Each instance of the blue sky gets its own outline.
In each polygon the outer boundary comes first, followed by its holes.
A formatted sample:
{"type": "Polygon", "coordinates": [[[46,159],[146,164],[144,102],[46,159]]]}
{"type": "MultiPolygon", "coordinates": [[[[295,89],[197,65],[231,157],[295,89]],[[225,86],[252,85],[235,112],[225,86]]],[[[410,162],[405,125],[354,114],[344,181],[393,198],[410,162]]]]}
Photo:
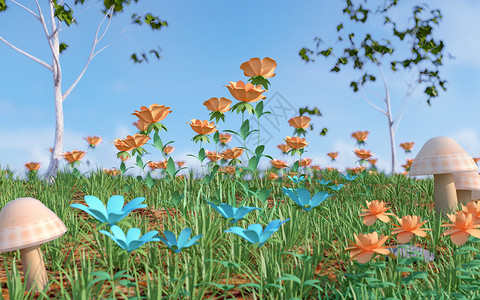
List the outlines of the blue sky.
{"type": "MultiPolygon", "coordinates": [[[[240,3],[229,1],[144,1],[127,9],[126,13],[114,18],[98,49],[112,42],[108,48],[94,58],[82,79],[64,103],[65,129],[63,151],[85,150],[87,145],[83,137],[97,135],[104,140],[94,151],[89,150],[83,161],[105,168],[118,167],[120,162],[116,157],[117,150],[110,141],[136,133],[134,111],[154,103],[171,107],[172,113],[162,122],[169,130],[160,134],[164,143],[173,140],[175,148],[172,158],[186,162],[191,167],[198,168],[199,162],[186,154],[197,154],[200,146],[190,140],[195,134],[187,123],[193,118],[207,120],[209,112],[202,103],[212,97],[226,97],[237,103],[224,86],[230,81],[247,80],[238,66],[253,57],[271,57],[277,61],[276,77],[272,78],[270,90],[266,94],[265,107],[276,115],[261,119],[265,136],[266,154],[291,163],[294,158],[281,155],[277,147],[294,130],[286,123],[289,118],[296,116],[300,107],[318,107],[324,116],[311,118],[316,130],[306,137],[310,143],[304,156],[313,159],[313,164],[323,168],[329,165],[342,169],[356,166],[354,153],[355,141],[350,135],[357,130],[370,130],[366,148],[374,152],[379,168],[390,172],[390,148],[386,117],[352,92],[348,83],[358,77],[349,67],[339,73],[329,73],[333,61],[318,57],[314,64],[306,64],[297,53],[304,46],[314,48],[313,37],[318,36],[331,44],[336,38],[336,25],[343,21],[347,29],[362,35],[366,29],[351,27],[342,14],[344,1],[270,1],[244,1],[240,3]],[[155,33],[147,28],[129,25],[130,12],[150,12],[167,21],[169,26],[155,33]],[[129,58],[130,53],[150,49],[157,46],[162,48],[162,59],[145,64],[134,64],[129,58]],[[331,165],[327,152],[340,151],[337,161],[331,165]],[[327,136],[319,136],[318,132],[323,126],[329,129],[327,136]]],[[[446,59],[441,74],[448,82],[448,90],[428,106],[419,87],[413,95],[396,133],[397,159],[396,171],[401,172],[406,157],[399,143],[415,141],[411,159],[427,140],[436,136],[452,137],[473,157],[480,157],[479,129],[477,118],[477,84],[480,80],[480,45],[475,28],[480,28],[480,2],[467,0],[451,1],[427,1],[434,8],[440,8],[445,18],[435,34],[444,41],[448,52],[455,56],[455,60],[446,59]]],[[[41,162],[40,174],[45,172],[49,161],[49,148],[53,146],[55,123],[52,72],[0,42],[0,166],[8,166],[22,176],[26,173],[25,162],[41,162]]],[[[61,56],[64,91],[71,85],[85,64],[91,48],[95,31],[102,17],[99,6],[93,1],[89,5],[73,7],[80,25],[65,28],[60,34],[60,39],[71,46],[61,56]]],[[[7,0],[10,9],[0,15],[0,36],[21,49],[51,64],[51,55],[40,23],[24,10],[7,0]]],[[[394,74],[386,70],[394,117],[398,111],[406,90],[403,80],[409,78],[409,73],[394,74]]],[[[227,112],[225,124],[220,121],[219,130],[239,130],[242,115],[227,112]]],[[[394,19],[410,15],[410,8],[417,1],[406,1],[393,14],[394,19]]],[[[143,160],[163,160],[161,153],[152,146],[145,146],[150,153],[143,160]]],[[[389,32],[373,21],[367,30],[377,36],[389,32]]],[[[384,103],[372,93],[366,93],[370,100],[384,109],[384,103]]],[[[383,85],[370,85],[372,91],[383,94],[383,85]]],[[[238,140],[231,140],[230,147],[241,146],[238,140]]],[[[260,162],[261,166],[271,165],[267,158],[260,162]]],[[[35,4],[24,4],[36,12],[35,4]]],[[[79,170],[86,171],[89,167],[82,165],[79,170]]],[[[211,144],[204,149],[215,150],[211,144]]],[[[136,166],[132,175],[140,171],[136,166]]]]}

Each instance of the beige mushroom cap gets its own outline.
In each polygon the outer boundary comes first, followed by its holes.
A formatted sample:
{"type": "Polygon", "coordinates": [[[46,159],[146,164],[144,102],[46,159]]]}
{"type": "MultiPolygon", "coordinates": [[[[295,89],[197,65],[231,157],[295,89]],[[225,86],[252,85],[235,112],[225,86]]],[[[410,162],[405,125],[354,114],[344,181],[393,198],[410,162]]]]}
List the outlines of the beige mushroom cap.
{"type": "Polygon", "coordinates": [[[454,140],[448,137],[436,137],[427,141],[423,146],[415,158],[411,166],[409,174],[412,176],[428,175],[472,171],[477,171],[478,169],[477,165],[468,153],[454,140]]]}
{"type": "Polygon", "coordinates": [[[480,175],[476,172],[478,171],[471,171],[467,172],[463,172],[453,173],[454,182],[456,190],[479,190],[480,192],[480,175]]]}
{"type": "Polygon", "coordinates": [[[0,253],[26,248],[45,243],[58,238],[64,234],[67,230],[66,226],[56,214],[49,209],[41,202],[33,198],[27,197],[25,198],[18,198],[7,203],[0,212],[0,253]]]}

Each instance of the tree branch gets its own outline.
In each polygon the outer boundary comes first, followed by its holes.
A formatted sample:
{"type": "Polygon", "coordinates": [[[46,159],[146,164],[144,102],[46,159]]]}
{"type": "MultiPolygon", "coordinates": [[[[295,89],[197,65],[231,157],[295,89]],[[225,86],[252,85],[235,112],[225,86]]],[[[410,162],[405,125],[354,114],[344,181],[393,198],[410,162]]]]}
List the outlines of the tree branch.
{"type": "Polygon", "coordinates": [[[36,18],[39,19],[39,16],[37,15],[31,10],[19,3],[14,0],[9,0],[12,2],[15,4],[16,4],[26,10],[30,13],[36,18]]]}
{"type": "Polygon", "coordinates": [[[54,31],[51,36],[50,34],[49,34],[47,26],[44,18],[39,4],[37,0],[35,0],[38,10],[40,15],[38,19],[39,19],[40,23],[41,23],[44,30],[45,34],[47,38],[47,42],[48,42],[51,49],[53,52],[53,44],[51,43],[51,39],[55,33],[54,31]]]}
{"type": "Polygon", "coordinates": [[[112,17],[113,11],[114,6],[112,5],[109,10],[109,11],[104,17],[98,26],[96,31],[94,40],[90,54],[90,55],[83,69],[80,73],[76,79],[63,95],[62,97],[64,101],[75,87],[83,76],[91,61],[94,57],[97,54],[102,50],[106,48],[107,47],[105,47],[96,53],[94,52],[95,50],[96,45],[100,42],[103,37],[108,29],[112,17]],[[110,15],[109,21],[106,28],[104,32],[101,36],[102,37],[98,38],[99,30],[101,26],[105,20],[108,15],[110,15]]]}
{"type": "MultiPolygon", "coordinates": [[[[59,49],[54,49],[53,43],[50,43],[50,39],[54,37],[53,32],[57,31],[60,25],[59,22],[55,25],[54,8],[53,3],[49,1],[50,11],[50,16],[52,24],[52,37],[48,40],[51,45],[51,49],[54,62],[55,65],[57,69],[61,72],[61,68],[59,58],[59,49]]],[[[37,2],[42,19],[43,17],[40,8],[38,4],[38,0],[34,0],[37,2]]],[[[47,37],[48,39],[48,34],[47,37]]],[[[58,39],[58,34],[57,37],[58,39]]]]}
{"type": "Polygon", "coordinates": [[[397,114],[393,122],[395,123],[396,122],[394,130],[396,131],[403,115],[407,105],[411,97],[411,95],[418,85],[412,86],[413,80],[413,72],[411,77],[410,84],[408,84],[408,88],[405,96],[403,101],[401,105],[402,107],[397,114]],[[398,122],[397,120],[398,117],[398,122]]]}
{"type": "Polygon", "coordinates": [[[13,45],[4,39],[0,36],[0,41],[4,42],[5,44],[22,54],[30,58],[36,62],[40,64],[50,70],[53,71],[53,67],[45,62],[41,60],[22,50],[13,45]]]}
{"type": "Polygon", "coordinates": [[[388,115],[386,111],[383,110],[374,104],[369,101],[365,95],[364,90],[364,88],[362,84],[361,86],[362,96],[365,101],[374,108],[376,109],[385,115],[388,115]]]}

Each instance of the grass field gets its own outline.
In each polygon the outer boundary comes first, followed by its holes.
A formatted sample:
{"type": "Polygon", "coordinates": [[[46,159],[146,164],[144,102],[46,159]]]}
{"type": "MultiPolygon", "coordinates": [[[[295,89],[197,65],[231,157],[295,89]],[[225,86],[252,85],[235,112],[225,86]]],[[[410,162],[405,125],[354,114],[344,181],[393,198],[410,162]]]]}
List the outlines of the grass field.
{"type": "MultiPolygon", "coordinates": [[[[66,169],[58,173],[55,183],[51,185],[32,177],[28,180],[13,179],[1,171],[0,188],[0,207],[19,197],[34,197],[58,215],[69,230],[62,237],[42,245],[49,281],[44,291],[35,293],[24,292],[22,267],[19,250],[0,254],[0,279],[3,298],[8,299],[42,299],[46,298],[67,299],[181,299],[402,299],[478,299],[478,261],[474,254],[479,251],[478,239],[472,237],[461,247],[454,245],[448,236],[440,236],[444,229],[433,209],[433,179],[416,180],[400,174],[390,175],[365,171],[350,182],[336,170],[316,171],[306,168],[309,174],[305,180],[295,183],[285,175],[273,180],[256,176],[251,180],[245,180],[240,176],[217,172],[207,180],[194,179],[192,175],[174,179],[162,178],[153,180],[155,185],[150,188],[143,181],[130,176],[112,176],[98,169],[82,176],[74,175],[66,169]],[[391,235],[392,223],[399,224],[394,217],[389,223],[379,222],[367,227],[359,216],[368,201],[383,200],[396,216],[415,215],[427,221],[423,228],[431,228],[430,239],[415,236],[410,244],[424,248],[436,256],[433,262],[415,261],[422,258],[385,259],[383,255],[364,264],[349,260],[350,254],[344,250],[354,238],[354,234],[376,232],[380,235],[391,235]],[[109,228],[86,213],[69,205],[76,203],[85,204],[85,195],[97,196],[105,204],[112,195],[122,195],[127,203],[136,197],[144,197],[147,207],[135,210],[117,224],[125,231],[133,227],[140,229],[142,234],[155,229],[160,237],[167,230],[178,235],[184,228],[191,228],[193,236],[202,235],[195,244],[176,253],[160,241],[151,241],[129,253],[118,246],[111,238],[98,232],[109,228]],[[229,227],[238,226],[244,228],[255,222],[264,226],[276,219],[288,220],[261,246],[249,242],[236,234],[225,232],[229,227]],[[324,191],[334,194],[311,211],[302,210],[282,191],[281,187],[306,188],[313,194],[324,191]],[[247,206],[261,208],[247,214],[243,220],[233,223],[222,216],[206,202],[227,203],[233,206],[247,206]],[[344,184],[338,191],[334,191],[330,186],[344,184]],[[319,184],[321,179],[332,182],[326,185],[319,184]]],[[[392,235],[384,245],[397,245],[397,239],[392,235]]]]}

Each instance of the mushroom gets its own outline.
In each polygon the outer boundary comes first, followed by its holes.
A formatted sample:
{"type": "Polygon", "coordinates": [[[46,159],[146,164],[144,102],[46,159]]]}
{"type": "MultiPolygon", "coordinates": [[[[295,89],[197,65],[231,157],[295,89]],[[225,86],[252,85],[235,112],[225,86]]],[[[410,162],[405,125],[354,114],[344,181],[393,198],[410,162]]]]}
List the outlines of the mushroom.
{"type": "Polygon", "coordinates": [[[472,197],[471,195],[472,200],[476,201],[479,200],[480,200],[480,190],[473,190],[472,193],[472,197]]]}
{"type": "Polygon", "coordinates": [[[413,176],[428,175],[434,175],[434,207],[437,214],[443,213],[444,215],[449,211],[455,210],[457,206],[457,197],[452,173],[479,170],[471,156],[455,141],[448,137],[436,137],[427,141],[423,146],[412,163],[409,174],[413,176]]]}
{"type": "Polygon", "coordinates": [[[26,279],[26,289],[29,290],[34,286],[34,292],[43,290],[47,282],[47,275],[40,245],[60,237],[68,230],[59,217],[38,200],[28,197],[16,199],[7,203],[0,212],[0,253],[7,252],[19,249],[23,266],[24,274],[29,270],[26,279]]]}
{"type": "Polygon", "coordinates": [[[454,182],[456,190],[457,200],[458,204],[466,205],[466,203],[472,201],[472,191],[475,190],[480,191],[480,176],[475,170],[470,172],[461,172],[453,174],[454,182]]]}

